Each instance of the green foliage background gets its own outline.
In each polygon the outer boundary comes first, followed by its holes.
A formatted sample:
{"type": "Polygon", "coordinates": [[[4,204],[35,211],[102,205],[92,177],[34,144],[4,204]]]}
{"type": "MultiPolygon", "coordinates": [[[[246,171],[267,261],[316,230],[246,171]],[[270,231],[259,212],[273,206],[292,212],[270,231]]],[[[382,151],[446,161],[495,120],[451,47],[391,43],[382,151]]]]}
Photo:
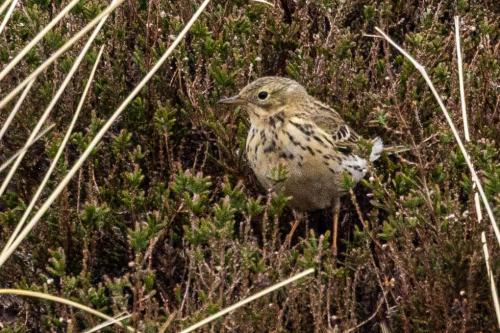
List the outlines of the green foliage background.
{"type": "MultiPolygon", "coordinates": [[[[498,253],[488,221],[478,224],[473,207],[471,178],[438,106],[418,72],[383,40],[367,36],[379,25],[425,65],[459,128],[461,124],[452,15],[461,15],[467,98],[473,143],[468,146],[493,207],[500,203],[499,151],[500,9],[497,1],[405,1],[279,0],[274,7],[241,0],[214,0],[172,56],[128,108],[30,236],[0,271],[1,285],[47,292],[79,301],[111,315],[127,310],[134,315],[127,323],[145,332],[174,332],[305,268],[316,267],[318,273],[251,304],[200,330],[218,332],[333,332],[339,331],[378,332],[382,324],[393,332],[492,332],[497,329],[479,237],[481,230],[487,231],[491,252],[498,253]],[[399,156],[383,156],[371,174],[342,202],[341,255],[335,261],[330,250],[330,212],[314,212],[302,223],[291,244],[284,242],[294,218],[281,194],[260,190],[242,155],[248,125],[244,112],[220,107],[216,101],[235,92],[253,79],[265,75],[284,75],[300,81],[310,93],[338,110],[350,125],[367,138],[379,135],[389,144],[404,144],[412,149],[399,156]]],[[[200,3],[183,0],[127,1],[111,16],[93,48],[50,117],[56,128],[32,148],[0,203],[0,244],[8,239],[56,150],[79,99],[99,46],[107,45],[91,93],[66,152],[44,196],[49,193],[105,121],[170,44],[200,3]]],[[[63,305],[13,297],[0,297],[0,320],[3,332],[76,332],[100,323],[98,319],[63,305]]],[[[3,161],[21,146],[72,64],[83,41],[50,67],[37,82],[0,147],[3,161]]],[[[20,3],[0,40],[0,62],[5,65],[68,1],[27,1],[20,3]]],[[[84,1],[53,29],[0,86],[2,96],[104,7],[103,1],[84,1]]],[[[491,260],[496,277],[500,276],[498,255],[491,260]]],[[[3,121],[12,105],[0,114],[3,121]]]]}

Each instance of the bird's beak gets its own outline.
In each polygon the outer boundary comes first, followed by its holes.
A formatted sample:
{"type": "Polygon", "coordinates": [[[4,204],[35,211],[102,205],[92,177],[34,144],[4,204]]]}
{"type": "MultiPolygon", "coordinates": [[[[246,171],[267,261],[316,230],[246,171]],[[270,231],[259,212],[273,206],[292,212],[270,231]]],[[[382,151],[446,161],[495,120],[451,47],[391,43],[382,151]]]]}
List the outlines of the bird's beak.
{"type": "Polygon", "coordinates": [[[223,98],[218,101],[218,103],[227,104],[237,104],[235,105],[243,104],[244,100],[245,99],[240,98],[239,94],[234,96],[226,98],[223,98]]]}

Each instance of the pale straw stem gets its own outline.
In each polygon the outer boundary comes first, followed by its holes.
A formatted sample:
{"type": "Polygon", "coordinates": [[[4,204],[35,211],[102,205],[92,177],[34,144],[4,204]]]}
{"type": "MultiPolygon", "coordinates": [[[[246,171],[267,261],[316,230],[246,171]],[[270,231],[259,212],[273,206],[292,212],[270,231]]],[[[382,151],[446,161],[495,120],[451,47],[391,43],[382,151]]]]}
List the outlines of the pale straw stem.
{"type": "MultiPolygon", "coordinates": [[[[106,321],[90,329],[83,332],[84,333],[92,333],[100,330],[113,324],[114,324],[114,322],[109,320],[106,321]]],[[[131,314],[125,314],[127,315],[123,315],[115,316],[114,319],[119,322],[120,322],[131,317],[131,314]]]]}
{"type": "MultiPolygon", "coordinates": [[[[0,73],[0,82],[17,64],[52,28],[81,0],[74,0],[68,4],[53,20],[28,43],[0,73]]],[[[15,4],[16,0],[13,1],[15,4]]]]}
{"type": "MultiPolygon", "coordinates": [[[[72,78],[97,35],[104,24],[108,15],[104,16],[95,29],[87,42],[73,64],[68,74],[52,99],[36,125],[26,143],[25,146],[29,146],[47,118],[72,78]]],[[[17,156],[17,158],[3,182],[0,188],[0,197],[2,196],[10,181],[22,160],[26,152],[26,150],[17,156]]]]}
{"type": "Polygon", "coordinates": [[[223,316],[228,313],[233,311],[242,306],[266,295],[308,275],[314,273],[314,268],[310,268],[294,276],[272,286],[265,289],[230,306],[214,314],[191,326],[181,331],[180,333],[188,333],[193,331],[205,325],[214,320],[223,316]]]}
{"type": "MultiPolygon", "coordinates": [[[[499,328],[500,328],[500,305],[498,297],[498,294],[495,282],[495,278],[493,274],[492,270],[490,266],[490,259],[489,252],[486,239],[486,235],[484,231],[481,234],[481,239],[486,268],[488,277],[490,282],[490,287],[492,295],[493,302],[499,328]]],[[[479,199],[477,193],[475,195],[476,211],[481,211],[480,206],[479,199]]]]}
{"type": "Polygon", "coordinates": [[[0,6],[0,16],[7,7],[11,1],[12,0],[5,0],[0,6]]]}
{"type": "Polygon", "coordinates": [[[3,253],[9,248],[23,226],[44,189],[63,152],[70,137],[84,103],[94,77],[98,65],[103,52],[104,44],[100,49],[100,50],[91,72],[83,93],[81,97],[75,113],[72,119],[64,137],[52,162],[36,192],[32,198],[21,219],[18,223],[14,231],[10,237],[2,252],[3,253]]]}
{"type": "Polygon", "coordinates": [[[108,15],[126,0],[116,0],[89,23],[85,27],[75,34],[60,48],[55,52],[43,63],[18,85],[6,96],[0,101],[0,110],[17,95],[30,81],[41,73],[69,48],[76,42],[80,39],[97,24],[101,21],[102,18],[108,15]]]}
{"type": "MultiPolygon", "coordinates": [[[[456,48],[458,66],[460,97],[465,141],[470,143],[470,137],[468,125],[465,96],[465,92],[463,76],[462,55],[460,40],[461,42],[460,33],[460,18],[457,16],[454,16],[456,48]]],[[[494,276],[489,263],[489,251],[487,245],[485,232],[481,231],[481,239],[485,263],[488,277],[490,281],[490,286],[493,302],[498,324],[500,328],[500,306],[494,276]]],[[[482,214],[478,192],[474,190],[474,204],[478,221],[480,224],[482,221],[482,214]]],[[[474,181],[474,187],[478,186],[474,181]]]]}
{"type": "Polygon", "coordinates": [[[14,10],[18,2],[18,0],[13,0],[10,7],[9,8],[3,19],[1,24],[0,25],[0,34],[1,34],[14,10]]]}
{"type": "Polygon", "coordinates": [[[7,118],[4,124],[0,130],[0,141],[3,137],[3,136],[7,130],[14,118],[27,95],[31,88],[35,80],[36,79],[32,79],[25,88],[23,92],[17,101],[13,109],[7,118]]]}
{"type": "Polygon", "coordinates": [[[123,325],[120,321],[112,317],[108,316],[103,313],[84,305],[64,298],[44,293],[27,290],[15,289],[0,289],[0,295],[13,295],[24,296],[46,300],[55,302],[77,308],[86,312],[94,315],[104,319],[122,327],[127,328],[128,331],[133,332],[137,332],[131,327],[123,325]]]}
{"type": "Polygon", "coordinates": [[[52,124],[48,126],[48,127],[41,131],[33,141],[30,146],[25,146],[19,150],[5,162],[0,166],[0,172],[1,172],[7,168],[17,157],[21,153],[24,151],[28,150],[32,144],[33,144],[37,141],[42,137],[50,130],[56,125],[52,124]]]}
{"type": "Polygon", "coordinates": [[[375,27],[376,30],[394,47],[408,59],[421,74],[424,78],[427,84],[431,90],[441,109],[448,123],[460,149],[472,176],[472,180],[476,183],[479,193],[487,212],[495,234],[498,243],[500,246],[500,231],[496,223],[494,215],[486,196],[479,178],[474,168],[457,130],[440,96],[436,90],[424,67],[421,65],[410,55],[396,43],[379,28],[375,27]]]}
{"type": "Polygon", "coordinates": [[[27,235],[45,213],[58,196],[83,164],[88,157],[105,134],[128,105],[139,93],[144,86],[148,82],[170,55],[186,34],[192,25],[203,11],[211,0],[204,0],[204,1],[177,37],[155,65],[146,75],[108,120],[98,132],[86,149],[61,181],[36,213],[21,232],[8,250],[4,254],[0,255],[0,268],[12,253],[27,235]]]}
{"type": "Polygon", "coordinates": [[[464,83],[463,72],[463,65],[461,49],[460,26],[459,19],[458,15],[454,17],[455,29],[455,37],[457,57],[458,68],[459,80],[460,102],[461,107],[465,141],[468,142],[470,141],[470,137],[469,130],[467,112],[466,108],[465,95],[464,83]]]}

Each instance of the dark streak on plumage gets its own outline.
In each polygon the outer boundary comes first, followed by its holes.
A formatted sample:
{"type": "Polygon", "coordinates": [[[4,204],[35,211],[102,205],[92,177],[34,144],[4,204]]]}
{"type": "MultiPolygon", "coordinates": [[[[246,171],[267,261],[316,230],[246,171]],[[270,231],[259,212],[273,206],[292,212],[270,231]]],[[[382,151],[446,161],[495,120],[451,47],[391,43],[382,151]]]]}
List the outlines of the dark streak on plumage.
{"type": "Polygon", "coordinates": [[[308,139],[311,134],[312,134],[312,131],[307,129],[307,126],[300,124],[293,122],[295,121],[290,121],[290,123],[298,129],[304,134],[305,134],[308,139]]]}
{"type": "Polygon", "coordinates": [[[249,141],[250,143],[253,139],[254,141],[255,135],[255,129],[252,129],[251,133],[250,131],[250,136],[249,141]]]}
{"type": "Polygon", "coordinates": [[[276,150],[276,141],[273,139],[270,144],[265,147],[264,149],[264,153],[268,153],[272,152],[276,150]]]}
{"type": "Polygon", "coordinates": [[[276,126],[276,122],[274,117],[270,117],[269,119],[269,123],[271,126],[271,127],[275,128],[276,126]]]}
{"type": "Polygon", "coordinates": [[[282,112],[280,112],[276,114],[276,119],[281,123],[285,122],[284,121],[284,113],[282,112]]]}
{"type": "Polygon", "coordinates": [[[329,160],[334,159],[334,157],[330,154],[326,154],[322,156],[324,158],[322,159],[329,160]]]}
{"type": "Polygon", "coordinates": [[[327,137],[323,135],[323,139],[325,139],[331,146],[335,146],[334,145],[333,141],[332,141],[327,137]]]}
{"type": "Polygon", "coordinates": [[[345,155],[347,155],[351,154],[353,150],[352,149],[351,147],[339,146],[338,145],[337,150],[340,152],[345,155]]]}
{"type": "Polygon", "coordinates": [[[316,135],[311,136],[324,147],[328,147],[327,146],[323,140],[319,137],[316,135]]]}
{"type": "Polygon", "coordinates": [[[301,144],[297,141],[295,139],[290,133],[286,132],[285,132],[289,139],[292,144],[296,145],[300,145],[301,144]]]}
{"type": "Polygon", "coordinates": [[[279,157],[282,158],[286,159],[293,160],[295,156],[291,153],[288,153],[288,154],[285,152],[280,152],[279,157]]]}

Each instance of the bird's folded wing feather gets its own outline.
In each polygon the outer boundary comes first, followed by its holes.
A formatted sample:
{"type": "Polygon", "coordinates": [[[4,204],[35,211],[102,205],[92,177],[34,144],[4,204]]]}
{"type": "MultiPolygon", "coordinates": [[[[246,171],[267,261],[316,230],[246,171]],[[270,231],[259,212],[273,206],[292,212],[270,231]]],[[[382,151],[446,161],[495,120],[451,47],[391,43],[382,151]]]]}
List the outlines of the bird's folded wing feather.
{"type": "Polygon", "coordinates": [[[337,112],[328,106],[318,101],[314,101],[315,105],[315,111],[309,115],[310,120],[330,134],[336,145],[340,147],[349,147],[353,148],[361,137],[357,134],[348,126],[337,112]]]}

